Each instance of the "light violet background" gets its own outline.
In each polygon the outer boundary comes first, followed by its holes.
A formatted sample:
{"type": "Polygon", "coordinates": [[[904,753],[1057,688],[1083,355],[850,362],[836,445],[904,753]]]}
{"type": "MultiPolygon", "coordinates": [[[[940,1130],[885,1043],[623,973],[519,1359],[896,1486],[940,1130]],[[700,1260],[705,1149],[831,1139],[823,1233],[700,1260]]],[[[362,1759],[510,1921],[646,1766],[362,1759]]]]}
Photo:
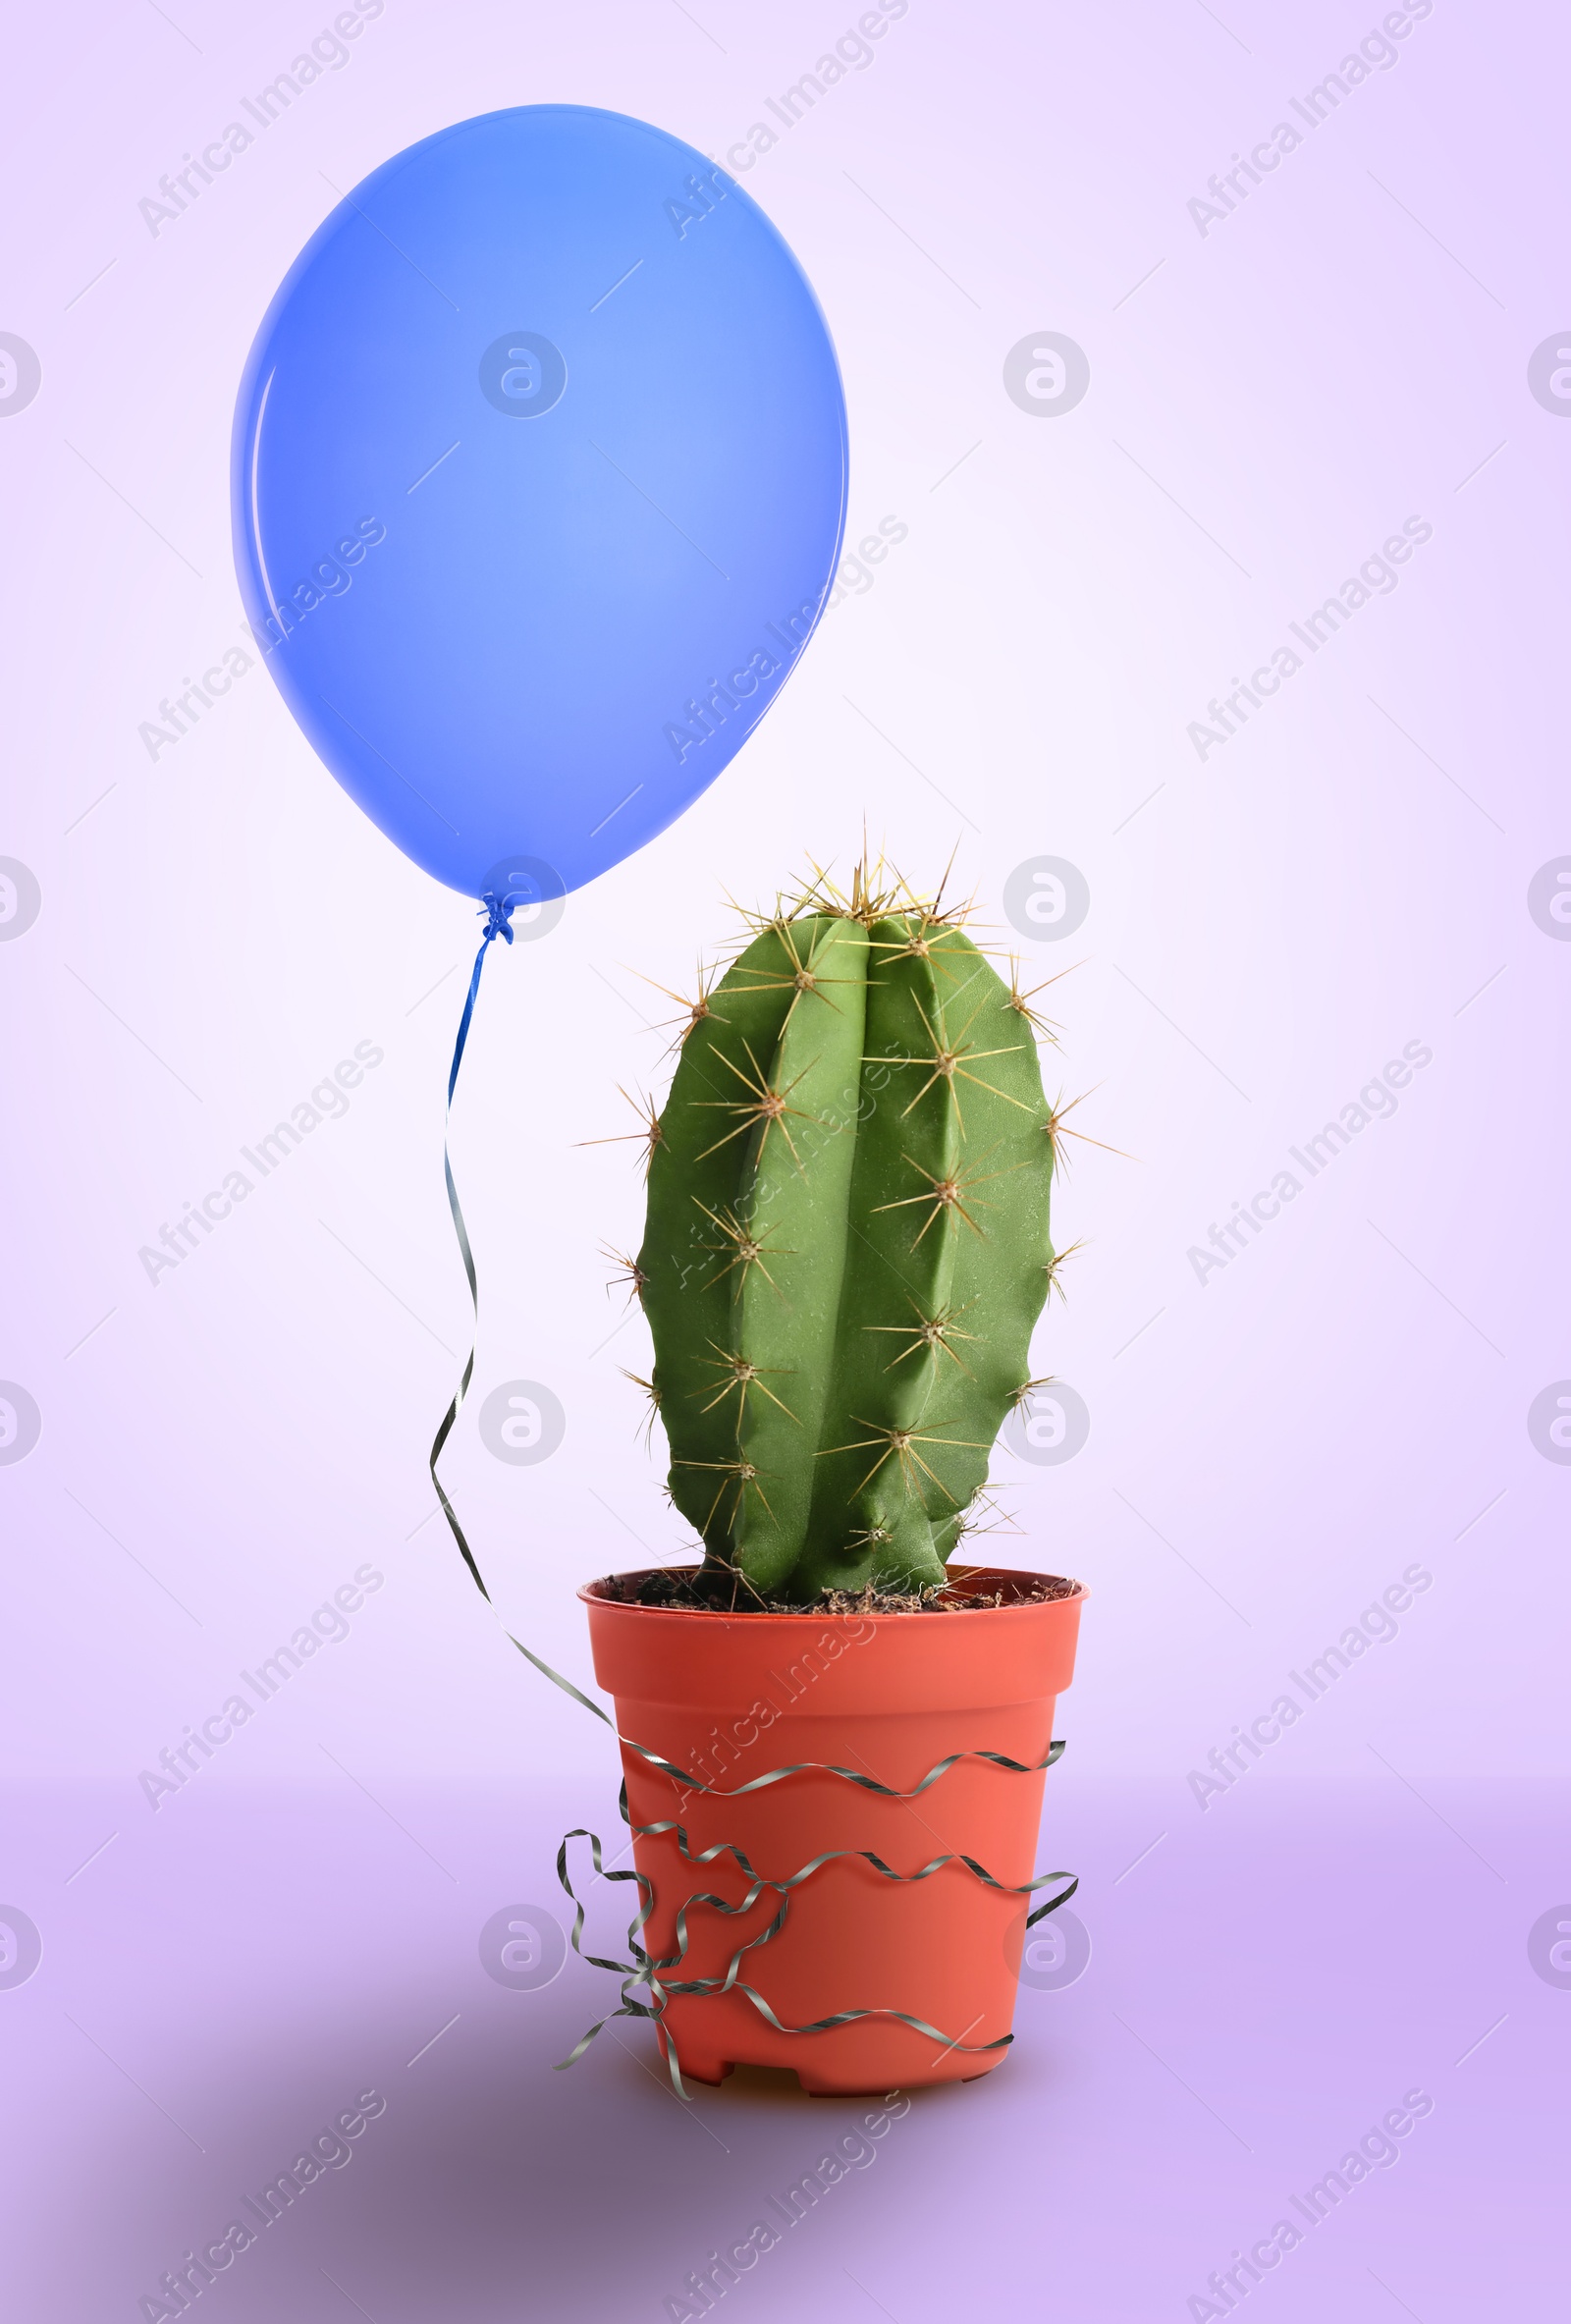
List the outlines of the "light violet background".
{"type": "MultiPolygon", "coordinates": [[[[1281,2318],[1542,2314],[1561,2285],[1548,2212],[1565,2171],[1565,1994],[1529,1962],[1528,1931],[1571,1893],[1565,1843],[1566,1472],[1529,1439],[1529,1405],[1571,1372],[1563,1166],[1569,947],[1533,921],[1528,882],[1571,845],[1563,758],[1564,482],[1571,429],[1528,392],[1533,351],[1565,327],[1564,25],[1549,8],[1437,5],[1278,170],[1202,237],[1186,206],[1380,24],[1379,8],[912,6],[744,178],[812,277],[840,350],[851,418],[851,541],[894,516],[908,536],[838,605],[743,756],[677,826],[488,968],[453,1138],[483,1291],[476,1387],[445,1471],[509,1626],[583,1681],[582,1579],[686,1549],[639,1434],[644,1327],[606,1293],[600,1245],[637,1240],[639,1174],[618,1087],[660,1087],[661,994],[813,852],[848,865],[866,826],[916,879],[956,864],[1004,942],[1003,882],[1035,855],[1078,865],[1092,908],[1065,944],[1016,940],[1064,1032],[1047,1067],[1089,1133],[1056,1199],[1060,1238],[1085,1240],[1035,1354],[1087,1400],[1090,1440],[1058,1467],[998,1457],[1022,1532],[1001,1554],[1091,1585],[1041,1858],[1079,1868],[1093,1963],[1072,1988],[1022,1993],[1015,2054],[986,2082],[927,2097],[722,2304],[738,2315],[924,2319],[983,2308],[1114,2320],[1205,2314],[1206,2283],[1414,2086],[1436,2111],[1248,2300],[1281,2318]],[[1434,538],[1233,739],[1200,759],[1185,730],[1412,515],[1434,538]],[[1202,1810],[1187,1778],[1416,1560],[1434,1586],[1244,1777],[1202,1810]],[[1411,1041],[1434,1061],[1241,1256],[1201,1284],[1186,1254],[1411,1041]],[[547,1383],[567,1412],[562,1448],[534,1468],[494,1460],[475,1429],[482,1396],[515,1378],[547,1383]],[[1047,330],[1086,350],[1090,392],[1059,418],[1021,411],[1002,385],[1008,351],[1047,330]]],[[[333,70],[155,238],[136,205],[310,42],[332,12],[129,1],[13,26],[5,328],[38,351],[42,390],[3,427],[8,736],[1,843],[41,885],[37,924],[2,946],[8,1243],[0,1372],[37,1399],[41,1440],[0,1476],[7,1603],[3,1903],[42,1930],[39,1971],[1,1994],[14,2309],[71,2321],[142,2314],[162,2273],[369,2085],[388,2113],[202,2300],[237,2317],[651,2317],[856,2115],[753,2080],[675,2114],[644,2028],[619,2026],[567,2077],[550,2073],[610,1988],[576,1960],[542,1993],[509,1992],[481,1973],[478,1931],[514,1901],[550,1907],[562,1829],[616,1826],[610,1740],[508,1648],[432,1515],[423,1457],[466,1348],[467,1303],[441,1184],[442,1090],[475,922],[382,841],[312,758],[260,666],[154,763],[137,727],[241,636],[226,510],[229,420],[245,349],[281,275],[340,193],[407,142],[495,105],[566,99],[646,116],[720,159],[854,22],[854,12],[654,0],[569,12],[391,0],[333,70]],[[363,1040],[386,1052],[354,1098],[175,1271],[150,1284],[136,1253],[363,1040]],[[182,1793],[150,1811],[138,1775],[368,1559],[386,1585],[182,1793]]]]}

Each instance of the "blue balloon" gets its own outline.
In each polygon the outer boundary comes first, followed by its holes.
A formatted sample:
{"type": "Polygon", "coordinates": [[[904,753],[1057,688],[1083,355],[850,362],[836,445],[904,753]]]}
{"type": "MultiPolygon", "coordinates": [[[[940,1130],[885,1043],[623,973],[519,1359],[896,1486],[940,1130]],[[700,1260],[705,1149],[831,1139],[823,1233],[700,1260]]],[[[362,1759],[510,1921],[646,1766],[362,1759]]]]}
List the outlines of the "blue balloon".
{"type": "Polygon", "coordinates": [[[831,337],[808,282],[778,231],[734,181],[681,141],[630,117],[575,106],[532,106],[489,114],[439,133],[381,166],[329,215],[289,272],[257,334],[238,401],[231,472],[237,563],[247,617],[288,705],[317,752],[358,805],[414,861],[458,891],[547,895],[579,887],[664,830],[724,769],[779,691],[819,618],[840,550],[848,465],[843,397],[831,337]]]}

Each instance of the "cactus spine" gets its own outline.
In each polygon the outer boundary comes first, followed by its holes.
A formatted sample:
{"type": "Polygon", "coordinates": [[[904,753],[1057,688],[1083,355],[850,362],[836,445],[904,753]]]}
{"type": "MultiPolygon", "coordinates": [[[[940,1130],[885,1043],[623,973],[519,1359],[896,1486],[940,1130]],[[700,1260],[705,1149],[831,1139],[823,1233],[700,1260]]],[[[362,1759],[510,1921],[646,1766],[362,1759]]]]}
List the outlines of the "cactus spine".
{"type": "Polygon", "coordinates": [[[671,1445],[670,1493],[704,1540],[707,1563],[739,1571],[764,1597],[801,1602],[828,1588],[923,1589],[941,1584],[1005,1414],[1026,1385],[1030,1335],[1053,1277],[1049,1208],[1058,1124],[1044,1096],[1031,1010],[963,933],[962,915],[879,884],[861,868],[847,898],[824,881],[765,922],[720,983],[694,1003],[669,1097],[650,1132],[647,1226],[633,1273],[655,1339],[654,1397],[671,1445]]]}

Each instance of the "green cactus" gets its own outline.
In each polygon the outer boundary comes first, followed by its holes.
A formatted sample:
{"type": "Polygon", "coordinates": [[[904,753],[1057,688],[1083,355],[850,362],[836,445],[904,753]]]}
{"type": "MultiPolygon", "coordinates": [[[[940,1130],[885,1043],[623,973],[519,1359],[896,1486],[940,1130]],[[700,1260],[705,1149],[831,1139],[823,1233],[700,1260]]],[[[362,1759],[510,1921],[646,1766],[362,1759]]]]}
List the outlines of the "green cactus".
{"type": "Polygon", "coordinates": [[[924,1590],[938,1586],[984,1482],[997,1431],[1027,1385],[1030,1334],[1054,1277],[1048,1212],[1060,1122],[1044,1097],[1030,999],[1004,984],[941,900],[926,904],[860,868],[847,897],[824,880],[765,921],[720,983],[693,1002],[669,1099],[649,1128],[647,1231],[632,1273],[654,1335],[652,1393],[671,1445],[671,1496],[704,1539],[707,1565],[738,1573],[767,1601],[804,1602],[826,1589],[924,1590]]]}

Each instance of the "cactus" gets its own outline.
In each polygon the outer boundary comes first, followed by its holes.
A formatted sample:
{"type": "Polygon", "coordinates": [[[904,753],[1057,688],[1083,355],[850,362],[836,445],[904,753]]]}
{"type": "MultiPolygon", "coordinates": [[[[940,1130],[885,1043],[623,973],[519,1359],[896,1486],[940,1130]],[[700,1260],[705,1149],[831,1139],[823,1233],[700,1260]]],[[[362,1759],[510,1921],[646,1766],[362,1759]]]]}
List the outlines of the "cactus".
{"type": "Polygon", "coordinates": [[[1030,1335],[1055,1274],[1048,1215],[1060,1122],[1044,1096],[1030,997],[1005,985],[963,930],[964,912],[921,901],[863,865],[845,896],[825,878],[765,920],[721,981],[692,1001],[668,1101],[649,1125],[647,1226],[632,1275],[652,1329],[656,1359],[649,1386],[671,1445],[671,1497],[703,1538],[707,1566],[739,1574],[764,1602],[805,1602],[827,1589],[935,1589],[982,1489],[997,1431],[1027,1385],[1030,1335]]]}

